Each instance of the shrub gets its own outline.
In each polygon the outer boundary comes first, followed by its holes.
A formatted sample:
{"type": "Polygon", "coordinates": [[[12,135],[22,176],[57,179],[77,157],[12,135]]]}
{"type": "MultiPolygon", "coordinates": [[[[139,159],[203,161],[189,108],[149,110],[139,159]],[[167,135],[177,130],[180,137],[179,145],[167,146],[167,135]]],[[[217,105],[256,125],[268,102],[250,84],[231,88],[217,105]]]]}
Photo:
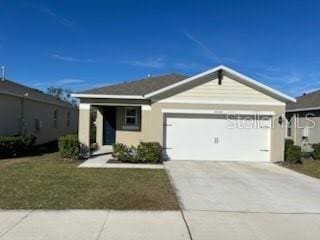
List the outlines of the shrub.
{"type": "Polygon", "coordinates": [[[24,135],[22,138],[23,145],[24,151],[29,151],[34,144],[36,139],[37,138],[33,135],[24,135]]]}
{"type": "Polygon", "coordinates": [[[0,136],[0,158],[9,157],[20,156],[29,152],[34,143],[35,143],[36,137],[32,135],[21,135],[17,136],[0,136]]]}
{"type": "Polygon", "coordinates": [[[301,163],[302,152],[301,151],[301,147],[294,145],[292,140],[286,140],[285,145],[285,161],[289,163],[301,163]]]}
{"type": "Polygon", "coordinates": [[[294,141],[290,139],[286,139],[285,142],[285,148],[286,150],[289,146],[294,145],[294,141]]]}
{"type": "Polygon", "coordinates": [[[304,153],[302,150],[302,158],[305,159],[313,158],[313,152],[308,152],[304,151],[304,153]]]}
{"type": "Polygon", "coordinates": [[[137,148],[137,154],[136,158],[137,158],[139,162],[143,162],[160,163],[161,161],[162,148],[160,144],[157,142],[141,142],[137,148]]]}
{"type": "Polygon", "coordinates": [[[136,153],[136,149],[133,147],[128,147],[127,145],[120,143],[115,143],[117,144],[113,144],[113,154],[112,154],[114,158],[120,161],[124,162],[128,162],[132,163],[136,162],[136,157],[135,159],[136,153]]]}
{"type": "Polygon", "coordinates": [[[312,156],[314,159],[318,159],[319,161],[320,157],[320,143],[316,144],[314,144],[312,145],[313,151],[312,156]]]}
{"type": "Polygon", "coordinates": [[[59,151],[61,159],[62,158],[68,158],[74,160],[80,159],[79,158],[80,148],[80,144],[77,135],[70,134],[70,135],[61,136],[59,139],[59,144],[58,142],[59,147],[59,151]]]}
{"type": "Polygon", "coordinates": [[[113,145],[113,157],[118,160],[123,162],[136,163],[160,163],[161,161],[161,155],[162,149],[160,144],[159,143],[151,142],[141,142],[138,146],[137,148],[133,147],[129,147],[124,144],[118,143],[113,145]]]}

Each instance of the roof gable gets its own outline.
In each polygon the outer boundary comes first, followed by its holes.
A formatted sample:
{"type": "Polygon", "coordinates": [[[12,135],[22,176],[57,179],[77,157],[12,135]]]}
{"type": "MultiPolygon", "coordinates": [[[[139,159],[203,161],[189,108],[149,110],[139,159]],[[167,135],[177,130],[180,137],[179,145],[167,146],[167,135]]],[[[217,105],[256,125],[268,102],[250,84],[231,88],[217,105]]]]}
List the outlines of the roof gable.
{"type": "Polygon", "coordinates": [[[285,102],[295,102],[297,101],[293,98],[279,91],[265,85],[257,81],[242,74],[222,65],[217,67],[216,67],[191,77],[184,80],[168,86],[146,95],[145,94],[145,98],[149,98],[153,97],[162,93],[182,86],[183,85],[193,82],[208,76],[213,75],[222,70],[223,74],[228,74],[234,77],[239,81],[249,86],[253,87],[262,91],[265,93],[278,99],[285,102]]]}
{"type": "Polygon", "coordinates": [[[231,77],[223,75],[222,79],[220,84],[219,79],[219,75],[214,75],[210,79],[195,86],[189,86],[183,89],[181,87],[178,89],[182,91],[167,91],[166,94],[160,94],[158,100],[156,95],[153,100],[155,102],[178,103],[186,103],[209,104],[240,104],[263,105],[280,105],[284,106],[285,104],[282,102],[259,91],[240,82],[231,77]]]}

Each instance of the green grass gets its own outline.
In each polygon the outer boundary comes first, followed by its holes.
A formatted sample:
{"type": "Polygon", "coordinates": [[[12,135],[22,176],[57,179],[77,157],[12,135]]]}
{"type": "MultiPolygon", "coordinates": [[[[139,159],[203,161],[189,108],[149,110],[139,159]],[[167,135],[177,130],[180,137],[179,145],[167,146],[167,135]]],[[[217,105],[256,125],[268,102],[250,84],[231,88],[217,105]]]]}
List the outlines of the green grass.
{"type": "Polygon", "coordinates": [[[77,168],[77,163],[68,163],[60,161],[57,153],[40,156],[6,160],[0,160],[0,208],[5,209],[134,209],[157,210],[169,210],[178,209],[178,204],[173,190],[165,170],[127,169],[89,169],[77,168]]]}
{"type": "Polygon", "coordinates": [[[316,178],[320,178],[320,160],[304,160],[302,164],[289,164],[285,163],[282,165],[290,169],[316,178]]]}

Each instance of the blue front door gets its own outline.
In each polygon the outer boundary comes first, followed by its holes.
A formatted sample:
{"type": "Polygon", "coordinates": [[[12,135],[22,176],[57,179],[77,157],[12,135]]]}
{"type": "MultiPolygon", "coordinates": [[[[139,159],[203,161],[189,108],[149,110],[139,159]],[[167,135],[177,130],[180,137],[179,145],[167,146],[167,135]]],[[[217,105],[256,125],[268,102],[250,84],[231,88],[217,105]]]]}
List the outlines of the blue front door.
{"type": "Polygon", "coordinates": [[[105,108],[104,113],[104,125],[103,129],[104,133],[103,132],[104,138],[104,145],[111,145],[115,143],[115,137],[116,119],[116,109],[114,108],[105,108]]]}

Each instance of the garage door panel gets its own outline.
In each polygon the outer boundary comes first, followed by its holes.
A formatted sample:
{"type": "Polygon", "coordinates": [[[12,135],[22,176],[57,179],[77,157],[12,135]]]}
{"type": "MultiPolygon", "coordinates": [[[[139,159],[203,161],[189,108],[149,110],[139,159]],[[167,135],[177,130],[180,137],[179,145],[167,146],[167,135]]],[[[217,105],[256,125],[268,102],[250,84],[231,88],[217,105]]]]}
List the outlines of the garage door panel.
{"type": "Polygon", "coordinates": [[[269,161],[270,141],[270,119],[264,120],[253,120],[254,128],[243,127],[243,121],[235,125],[236,121],[231,121],[224,117],[219,116],[218,118],[212,117],[200,117],[195,116],[189,117],[182,117],[177,116],[165,118],[167,122],[166,133],[166,151],[168,158],[176,160],[201,160],[224,161],[269,161]]]}
{"type": "Polygon", "coordinates": [[[208,143],[214,141],[214,129],[208,128],[210,125],[211,119],[203,119],[201,123],[202,127],[199,129],[199,120],[194,118],[168,118],[167,135],[167,142],[166,140],[168,151],[167,149],[168,156],[172,159],[186,160],[193,159],[201,159],[206,158],[206,155],[217,151],[218,146],[213,145],[208,150],[208,143]]]}

